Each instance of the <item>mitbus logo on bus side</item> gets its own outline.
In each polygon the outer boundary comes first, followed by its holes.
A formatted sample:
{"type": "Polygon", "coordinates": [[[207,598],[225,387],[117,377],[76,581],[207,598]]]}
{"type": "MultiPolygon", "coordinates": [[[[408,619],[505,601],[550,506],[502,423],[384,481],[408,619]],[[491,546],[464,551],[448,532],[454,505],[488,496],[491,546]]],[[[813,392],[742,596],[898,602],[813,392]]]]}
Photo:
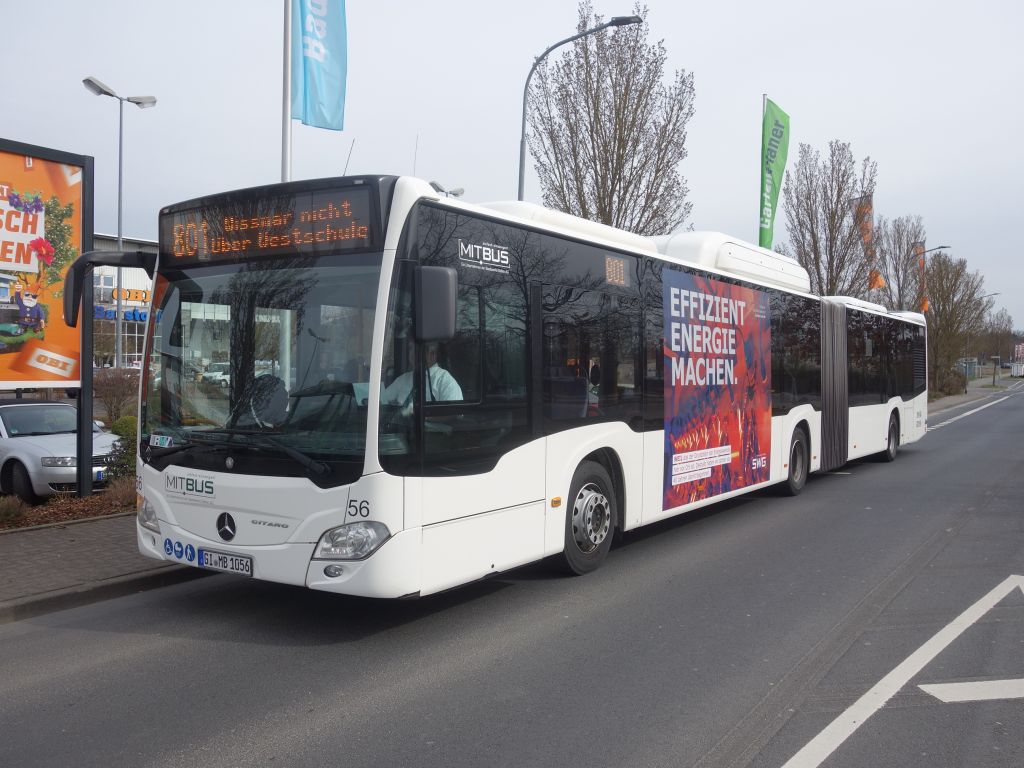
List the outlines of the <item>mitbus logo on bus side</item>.
{"type": "Polygon", "coordinates": [[[486,242],[479,244],[469,242],[459,239],[458,244],[460,261],[466,266],[493,271],[509,272],[510,267],[509,252],[507,247],[486,242]]]}

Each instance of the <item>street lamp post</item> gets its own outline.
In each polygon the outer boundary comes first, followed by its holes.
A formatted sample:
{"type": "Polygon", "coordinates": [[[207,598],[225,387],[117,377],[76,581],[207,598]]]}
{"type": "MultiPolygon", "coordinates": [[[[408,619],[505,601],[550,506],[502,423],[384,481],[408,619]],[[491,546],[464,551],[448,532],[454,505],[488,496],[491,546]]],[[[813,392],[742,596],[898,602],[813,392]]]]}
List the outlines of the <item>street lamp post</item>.
{"type": "Polygon", "coordinates": [[[531,78],[538,66],[551,51],[565,44],[597,32],[606,28],[642,23],[643,19],[639,16],[616,16],[605,23],[557,42],[546,49],[543,53],[536,57],[526,79],[523,95],[522,118],[518,183],[518,200],[522,201],[524,197],[525,158],[526,150],[526,121],[528,89],[531,78]]]}
{"type": "Polygon", "coordinates": [[[935,251],[942,250],[947,250],[951,248],[951,247],[947,245],[942,245],[944,246],[939,246],[928,249],[921,252],[918,256],[919,258],[922,257],[928,253],[935,251]]]}
{"type": "MultiPolygon", "coordinates": [[[[118,171],[118,182],[117,243],[118,251],[123,250],[122,227],[123,203],[123,106],[126,101],[134,104],[141,109],[149,108],[156,105],[157,99],[152,96],[120,96],[112,89],[91,75],[83,80],[83,85],[95,95],[112,97],[119,101],[118,171]]],[[[116,267],[115,361],[113,367],[122,367],[122,274],[121,267],[116,267]]]]}

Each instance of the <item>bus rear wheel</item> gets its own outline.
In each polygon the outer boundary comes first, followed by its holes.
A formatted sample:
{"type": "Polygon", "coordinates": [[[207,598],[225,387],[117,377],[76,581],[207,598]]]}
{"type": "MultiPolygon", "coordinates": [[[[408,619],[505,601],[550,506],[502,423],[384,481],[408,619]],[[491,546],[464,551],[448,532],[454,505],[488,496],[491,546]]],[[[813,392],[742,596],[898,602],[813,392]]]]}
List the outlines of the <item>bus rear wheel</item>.
{"type": "Polygon", "coordinates": [[[618,514],[614,490],[610,477],[604,467],[596,462],[584,461],[576,470],[571,484],[566,513],[565,538],[561,564],[569,574],[582,575],[598,568],[605,558],[611,546],[614,531],[618,523],[618,514]]]}
{"type": "Polygon", "coordinates": [[[803,429],[799,427],[793,431],[789,450],[788,475],[784,488],[786,495],[795,496],[802,491],[807,481],[809,466],[809,454],[806,434],[803,429]]]}
{"type": "Polygon", "coordinates": [[[899,424],[896,415],[892,414],[890,417],[888,428],[887,446],[885,450],[881,455],[881,459],[885,462],[893,462],[898,453],[900,436],[899,433],[899,424]]]}

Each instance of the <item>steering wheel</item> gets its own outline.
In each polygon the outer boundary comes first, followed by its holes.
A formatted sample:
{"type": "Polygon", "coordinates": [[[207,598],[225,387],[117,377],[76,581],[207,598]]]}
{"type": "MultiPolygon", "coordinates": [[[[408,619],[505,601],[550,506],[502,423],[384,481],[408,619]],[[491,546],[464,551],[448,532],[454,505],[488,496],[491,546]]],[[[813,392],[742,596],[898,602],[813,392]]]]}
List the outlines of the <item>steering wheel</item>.
{"type": "Polygon", "coordinates": [[[263,374],[255,378],[249,400],[249,411],[257,426],[263,429],[273,428],[283,423],[287,415],[288,393],[283,381],[278,377],[272,374],[263,374]]]}

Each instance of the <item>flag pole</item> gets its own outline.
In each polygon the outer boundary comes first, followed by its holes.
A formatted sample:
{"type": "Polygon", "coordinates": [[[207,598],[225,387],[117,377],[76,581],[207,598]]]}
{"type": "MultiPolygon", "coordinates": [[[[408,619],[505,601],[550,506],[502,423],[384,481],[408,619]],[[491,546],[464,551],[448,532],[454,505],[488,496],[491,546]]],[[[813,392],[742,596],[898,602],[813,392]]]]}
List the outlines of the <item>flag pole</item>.
{"type": "MultiPolygon", "coordinates": [[[[764,155],[763,138],[763,123],[766,115],[767,107],[767,93],[762,93],[762,116],[761,135],[762,133],[761,142],[761,151],[762,155],[760,158],[760,163],[762,166],[762,175],[763,173],[764,155]]],[[[760,243],[760,233],[758,230],[758,237],[760,243]]],[[[759,213],[759,225],[760,223],[760,211],[759,213]]],[[[761,180],[763,186],[763,177],[761,180]]]]}
{"type": "Polygon", "coordinates": [[[291,0],[284,0],[284,37],[282,117],[282,143],[281,182],[291,181],[291,119],[290,115],[291,99],[291,25],[292,21],[291,0]]]}

